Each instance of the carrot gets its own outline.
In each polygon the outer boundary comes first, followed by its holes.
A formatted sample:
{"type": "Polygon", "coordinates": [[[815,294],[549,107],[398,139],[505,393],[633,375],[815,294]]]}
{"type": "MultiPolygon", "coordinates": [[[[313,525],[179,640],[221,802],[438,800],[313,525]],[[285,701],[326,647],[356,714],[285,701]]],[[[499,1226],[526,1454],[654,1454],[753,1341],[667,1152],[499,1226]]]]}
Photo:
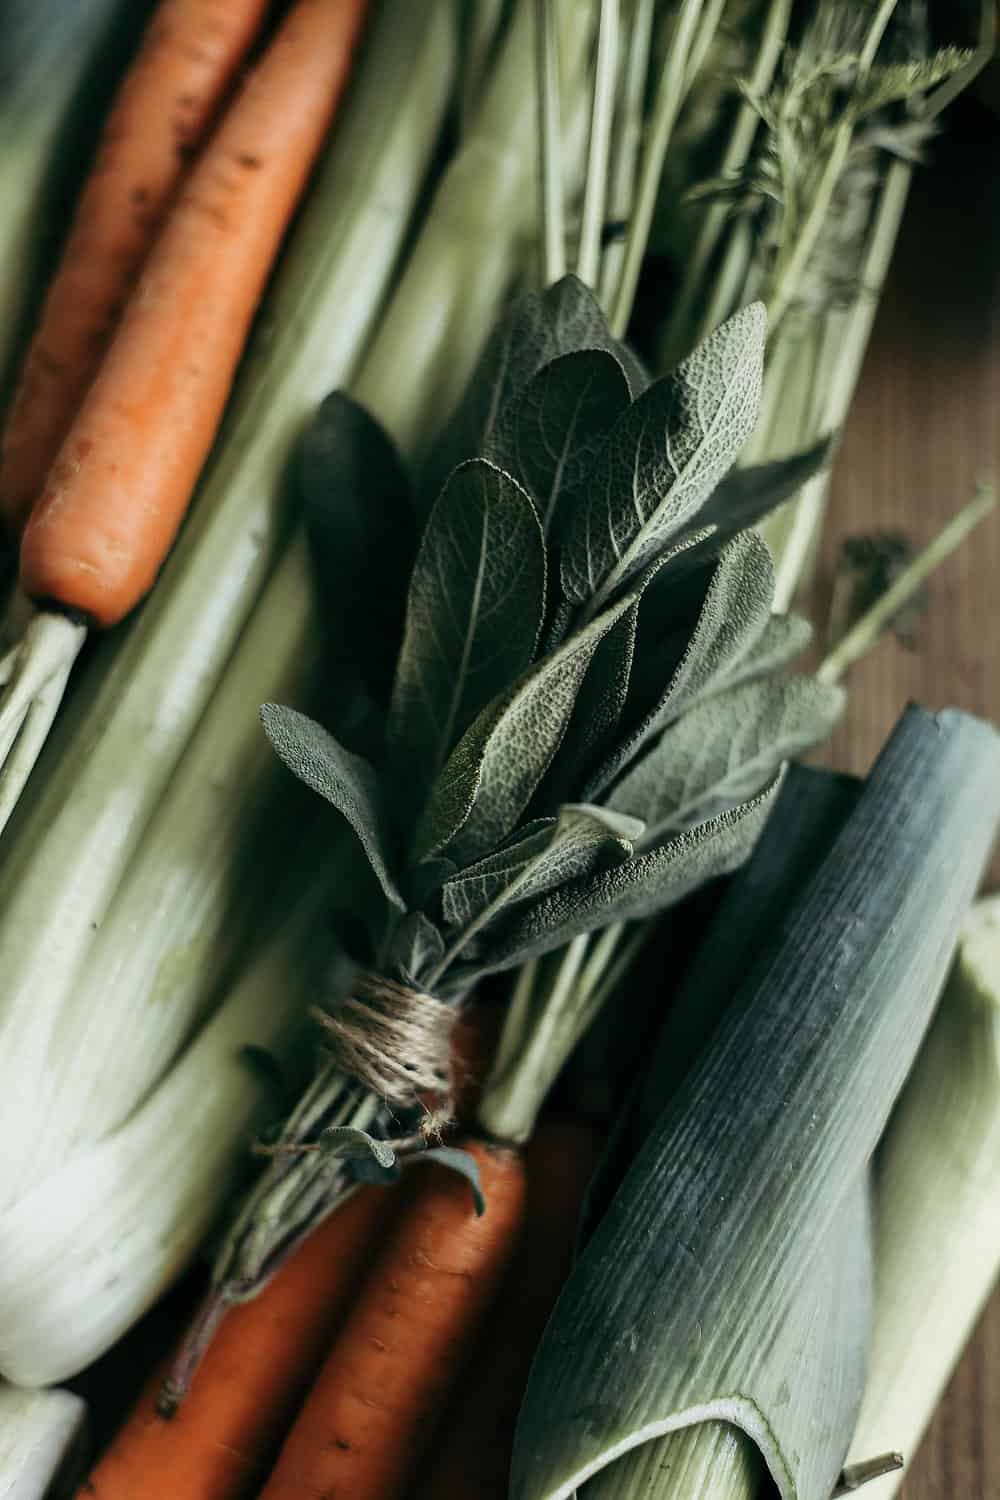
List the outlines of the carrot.
{"type": "Polygon", "coordinates": [[[586,1188],[597,1161],[602,1137],[591,1125],[568,1119],[541,1120],[525,1152],[527,1168],[527,1202],[523,1239],[460,1384],[458,1399],[449,1407],[415,1492],[415,1500],[506,1500],[515,1426],[532,1359],[553,1306],[571,1267],[576,1229],[586,1188]]]}
{"type": "Polygon", "coordinates": [[[233,1308],[199,1367],[186,1403],[168,1421],[157,1413],[158,1394],[170,1360],[156,1370],[130,1416],[79,1491],[80,1500],[160,1500],[247,1500],[256,1493],[275,1457],[283,1435],[317,1371],[362,1272],[362,1264],[382,1226],[393,1196],[386,1188],[368,1187],[360,1189],[299,1249],[255,1300],[233,1308]]]}
{"type": "Polygon", "coordinates": [[[80,196],[59,267],[48,292],[0,444],[0,515],[11,530],[19,533],[42,489],[48,471],[97,368],[117,318],[194,150],[200,145],[262,24],[269,0],[161,0],[107,118],[91,172],[80,196]]]}
{"type": "Polygon", "coordinates": [[[412,1195],[404,1205],[284,1446],[260,1500],[311,1500],[333,1494],[354,1500],[386,1500],[403,1495],[430,1426],[443,1405],[516,1245],[525,1204],[525,1175],[522,1154],[500,1147],[465,1141],[479,1165],[487,1207],[484,1217],[476,1218],[466,1183],[436,1163],[412,1166],[412,1195]]]}
{"type": "Polygon", "coordinates": [[[181,190],[90,390],[64,441],[24,532],[20,554],[20,580],[28,597],[92,625],[111,626],[128,614],[150,588],[175,536],[219,423],[249,327],[285,229],[304,187],[347,80],[352,55],[367,9],[367,0],[296,0],[261,60],[247,79],[181,190]]]}

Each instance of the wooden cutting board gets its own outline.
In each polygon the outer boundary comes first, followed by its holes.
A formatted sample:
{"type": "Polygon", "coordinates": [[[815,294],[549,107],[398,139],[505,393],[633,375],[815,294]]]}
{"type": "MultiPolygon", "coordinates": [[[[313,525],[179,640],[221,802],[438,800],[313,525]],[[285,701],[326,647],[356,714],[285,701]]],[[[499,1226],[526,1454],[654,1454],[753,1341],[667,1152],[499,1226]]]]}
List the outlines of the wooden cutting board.
{"type": "MultiPolygon", "coordinates": [[[[917,176],[834,479],[824,550],[813,598],[814,618],[823,618],[834,562],[845,537],[880,530],[905,531],[918,545],[927,541],[972,493],[978,477],[1000,482],[1000,132],[996,116],[971,103],[953,118],[947,135],[933,144],[930,162],[917,176]]],[[[1000,515],[992,516],[934,578],[913,651],[887,639],[850,677],[850,708],[825,758],[842,768],[864,773],[905,701],[915,699],[930,707],[958,706],[1000,722],[1000,515]]],[[[1000,1500],[1000,1293],[998,1288],[942,1402],[938,1415],[909,1468],[901,1500],[1000,1500]]],[[[1000,887],[1000,856],[992,870],[991,885],[1000,887]]]]}

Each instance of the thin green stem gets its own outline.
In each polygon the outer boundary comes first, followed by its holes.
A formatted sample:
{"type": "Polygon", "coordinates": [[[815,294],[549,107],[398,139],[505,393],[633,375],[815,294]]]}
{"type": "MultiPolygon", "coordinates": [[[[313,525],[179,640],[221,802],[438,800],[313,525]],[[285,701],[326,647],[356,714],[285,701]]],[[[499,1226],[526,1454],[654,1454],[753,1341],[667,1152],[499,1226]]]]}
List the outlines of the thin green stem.
{"type": "MultiPolygon", "coordinates": [[[[656,0],[636,0],[630,27],[629,51],[626,64],[622,105],[619,111],[613,157],[609,195],[609,215],[612,221],[627,226],[633,210],[636,187],[636,173],[643,130],[644,108],[656,0]]],[[[605,248],[601,267],[599,300],[605,309],[610,308],[619,283],[625,248],[623,240],[615,239],[605,248]]]]}
{"type": "Polygon", "coordinates": [[[524,1002],[515,1034],[513,1014],[507,1016],[500,1051],[509,1059],[502,1071],[495,1065],[485,1085],[479,1112],[479,1123],[490,1136],[516,1145],[529,1140],[544,1099],[580,1033],[576,1023],[582,997],[577,981],[591,937],[586,933],[572,940],[565,949],[553,983],[540,999],[533,993],[530,1003],[524,1002]]]}
{"type": "MultiPolygon", "coordinates": [[[[706,278],[731,212],[726,202],[716,201],[708,205],[693,250],[685,259],[682,282],[661,347],[663,366],[670,368],[729,312],[734,294],[729,249],[716,279],[725,289],[726,306],[720,316],[716,311],[714,298],[709,305],[709,315],[695,328],[690,327],[695,301],[704,296],[706,278]]],[[[771,85],[788,31],[792,0],[771,0],[761,35],[754,69],[750,79],[750,92],[757,97],[765,95],[771,85]]],[[[736,179],[746,165],[760,124],[759,116],[749,100],[744,99],[738,107],[728,145],[721,161],[719,170],[721,177],[736,179]]]]}
{"type": "Polygon", "coordinates": [[[979,39],[975,50],[968,63],[945,82],[929,97],[921,113],[922,119],[934,119],[962,93],[966,90],[995,55],[998,25],[995,0],[981,0],[979,39]]]}
{"type": "Polygon", "coordinates": [[[870,1482],[901,1470],[905,1464],[901,1454],[893,1452],[845,1468],[833,1493],[834,1500],[839,1497],[854,1493],[870,1482]]]}
{"type": "MultiPolygon", "coordinates": [[[[833,135],[831,146],[799,233],[787,258],[779,258],[772,286],[766,298],[769,327],[772,333],[777,329],[798,293],[804,272],[818,242],[839,182],[848,160],[853,140],[856,119],[849,108],[833,135]]],[[[862,80],[870,70],[886,27],[897,4],[897,0],[883,0],[868,32],[859,58],[858,79],[862,80]]]]}
{"type": "Polygon", "coordinates": [[[615,101],[620,20],[619,0],[601,0],[593,106],[587,172],[576,273],[588,285],[597,288],[608,185],[608,169],[615,101]]]}
{"type": "Polygon", "coordinates": [[[536,79],[538,98],[540,157],[539,180],[544,284],[549,285],[562,278],[566,271],[560,107],[560,74],[556,25],[553,0],[535,0],[536,54],[536,79]]]}
{"type": "Polygon", "coordinates": [[[830,683],[838,681],[851,666],[867,653],[900,609],[924,582],[978,524],[996,509],[997,499],[991,486],[981,486],[975,498],[959,511],[934,539],[903,571],[894,583],[844,636],[822,663],[816,674],[820,681],[830,683]]]}
{"type": "Polygon", "coordinates": [[[689,82],[688,63],[703,10],[703,0],[682,0],[670,45],[658,88],[650,136],[642,161],[635,210],[629,228],[621,277],[610,318],[611,326],[616,335],[623,336],[627,328],[654,215],[665,155],[689,82]]]}
{"type": "MultiPolygon", "coordinates": [[[[861,272],[861,289],[836,340],[836,357],[832,371],[823,370],[823,401],[813,429],[795,434],[793,446],[799,446],[824,432],[837,432],[842,428],[856,387],[872,327],[879,294],[887,274],[909,190],[913,170],[908,163],[894,162],[890,167],[880,195],[861,272]]],[[[828,473],[810,481],[789,511],[782,510],[762,530],[775,556],[776,576],[774,608],[782,613],[790,608],[815,547],[829,481],[828,473]]],[[[771,444],[764,456],[773,456],[782,450],[771,444]]],[[[839,314],[827,313],[828,321],[839,314]]]]}

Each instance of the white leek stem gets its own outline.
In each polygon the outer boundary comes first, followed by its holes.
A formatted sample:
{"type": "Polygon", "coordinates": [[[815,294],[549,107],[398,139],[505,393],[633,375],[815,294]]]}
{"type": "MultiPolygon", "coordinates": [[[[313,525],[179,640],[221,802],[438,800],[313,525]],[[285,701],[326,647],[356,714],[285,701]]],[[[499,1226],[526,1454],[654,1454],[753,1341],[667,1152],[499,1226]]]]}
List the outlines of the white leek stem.
{"type": "MultiPolygon", "coordinates": [[[[908,1465],[1000,1269],[1000,896],[978,902],[967,920],[955,968],[936,1017],[876,1158],[876,1319],[868,1384],[851,1453],[859,1459],[890,1448],[903,1452],[908,1465]]],[[[904,1476],[893,1474],[873,1482],[865,1493],[872,1500],[892,1500],[904,1476]]]]}
{"type": "Polygon", "coordinates": [[[78,1477],[86,1435],[86,1407],[80,1397],[63,1390],[23,1390],[10,1386],[0,1386],[0,1495],[3,1500],[51,1500],[58,1485],[60,1492],[78,1477]]]}
{"type": "Polygon", "coordinates": [[[338,868],[337,855],[329,853],[329,831],[323,827],[300,852],[301,868],[280,903],[287,911],[292,889],[301,893],[297,906],[261,954],[252,953],[231,995],[152,1095],[117,1131],[77,1150],[0,1215],[0,1371],[18,1384],[39,1385],[66,1378],[96,1359],[152,1304],[188,1262],[217,1219],[235,1177],[248,1162],[248,1144],[254,1132],[280,1114],[281,1101],[272,1081],[244,1055],[248,1047],[267,1050],[280,1066],[289,1066],[302,1032],[315,962],[315,946],[338,868]]]}

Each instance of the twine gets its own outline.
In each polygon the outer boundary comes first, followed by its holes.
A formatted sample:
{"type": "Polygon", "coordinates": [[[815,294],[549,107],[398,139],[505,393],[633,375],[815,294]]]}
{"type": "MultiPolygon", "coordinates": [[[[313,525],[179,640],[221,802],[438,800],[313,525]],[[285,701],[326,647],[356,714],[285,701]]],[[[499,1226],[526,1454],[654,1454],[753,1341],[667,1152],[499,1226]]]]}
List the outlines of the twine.
{"type": "Polygon", "coordinates": [[[328,1048],[338,1068],[399,1109],[408,1109],[427,1102],[423,1096],[434,1094],[447,1106],[452,1097],[453,1085],[450,1051],[450,1037],[455,1018],[454,1006],[380,976],[365,973],[356,980],[350,995],[338,1003],[334,1011],[318,1013],[328,1048]]]}

